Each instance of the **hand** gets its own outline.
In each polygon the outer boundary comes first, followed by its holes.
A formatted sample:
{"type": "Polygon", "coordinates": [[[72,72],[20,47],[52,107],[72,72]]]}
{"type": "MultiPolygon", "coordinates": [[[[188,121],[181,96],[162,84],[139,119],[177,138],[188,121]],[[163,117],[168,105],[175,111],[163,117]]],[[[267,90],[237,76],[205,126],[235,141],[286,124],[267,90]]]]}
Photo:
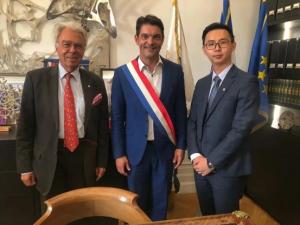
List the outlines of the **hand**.
{"type": "Polygon", "coordinates": [[[184,150],[178,148],[178,149],[175,150],[173,158],[174,169],[177,169],[181,164],[184,158],[185,152],[184,150]]]}
{"type": "Polygon", "coordinates": [[[207,160],[207,158],[203,156],[199,156],[194,159],[193,160],[193,166],[196,171],[199,172],[206,171],[204,170],[208,169],[207,160]]]}
{"type": "Polygon", "coordinates": [[[31,187],[29,186],[34,186],[36,184],[36,180],[35,176],[33,172],[29,172],[31,173],[27,173],[21,174],[21,180],[24,184],[26,186],[31,187]]]}
{"type": "Polygon", "coordinates": [[[131,170],[129,163],[129,162],[126,156],[122,156],[124,157],[117,158],[116,161],[116,167],[119,173],[125,176],[126,176],[129,174],[126,172],[131,170]]]}
{"type": "Polygon", "coordinates": [[[103,176],[106,171],[106,168],[98,167],[96,169],[96,181],[97,181],[103,176]]]}
{"type": "Polygon", "coordinates": [[[208,168],[208,169],[202,172],[201,174],[202,176],[206,176],[210,174],[214,169],[215,168],[208,168]]]}
{"type": "Polygon", "coordinates": [[[215,168],[209,168],[208,165],[207,158],[206,158],[202,156],[200,156],[196,157],[193,161],[193,167],[194,169],[199,175],[204,176],[205,176],[211,173],[214,169],[215,168]]]}

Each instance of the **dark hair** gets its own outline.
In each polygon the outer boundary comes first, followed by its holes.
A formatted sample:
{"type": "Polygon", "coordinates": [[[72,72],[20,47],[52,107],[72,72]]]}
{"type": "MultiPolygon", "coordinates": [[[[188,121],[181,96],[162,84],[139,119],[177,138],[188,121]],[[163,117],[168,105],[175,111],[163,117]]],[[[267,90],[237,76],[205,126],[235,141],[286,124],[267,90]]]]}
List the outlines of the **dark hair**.
{"type": "Polygon", "coordinates": [[[146,15],[145,17],[143,16],[139,17],[136,22],[136,35],[138,36],[140,33],[141,28],[144,24],[148,24],[152,25],[157,26],[159,27],[163,36],[164,36],[164,26],[161,20],[157,17],[153,15],[146,15]]]}
{"type": "Polygon", "coordinates": [[[204,46],[204,44],[207,33],[213,30],[220,29],[226,30],[229,34],[231,38],[231,42],[234,42],[234,35],[232,29],[227,25],[215,22],[216,23],[213,23],[207,26],[204,30],[202,34],[202,41],[204,46]]]}

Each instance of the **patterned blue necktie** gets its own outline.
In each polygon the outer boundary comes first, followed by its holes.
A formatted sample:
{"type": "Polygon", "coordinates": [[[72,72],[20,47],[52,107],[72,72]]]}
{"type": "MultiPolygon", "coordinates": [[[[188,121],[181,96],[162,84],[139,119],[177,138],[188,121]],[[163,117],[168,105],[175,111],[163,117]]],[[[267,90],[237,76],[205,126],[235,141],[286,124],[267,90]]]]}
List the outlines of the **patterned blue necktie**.
{"type": "Polygon", "coordinates": [[[218,76],[215,76],[213,80],[214,83],[209,96],[208,103],[209,108],[210,108],[217,93],[221,80],[218,76]]]}

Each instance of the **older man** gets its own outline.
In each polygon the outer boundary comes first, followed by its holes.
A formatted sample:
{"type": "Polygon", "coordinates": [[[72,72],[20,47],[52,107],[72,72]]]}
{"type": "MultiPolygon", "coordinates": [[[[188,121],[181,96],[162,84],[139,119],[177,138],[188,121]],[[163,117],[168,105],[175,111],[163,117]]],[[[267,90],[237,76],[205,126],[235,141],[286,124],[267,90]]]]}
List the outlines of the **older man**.
{"type": "Polygon", "coordinates": [[[59,59],[58,67],[38,69],[28,72],[24,85],[20,116],[18,123],[17,138],[17,168],[23,183],[27,186],[36,186],[40,193],[47,198],[66,191],[82,187],[93,186],[97,180],[103,176],[107,162],[108,150],[108,119],[107,96],[103,80],[94,74],[80,68],[80,62],[84,54],[87,41],[86,31],[77,23],[58,26],[55,46],[59,59]]]}

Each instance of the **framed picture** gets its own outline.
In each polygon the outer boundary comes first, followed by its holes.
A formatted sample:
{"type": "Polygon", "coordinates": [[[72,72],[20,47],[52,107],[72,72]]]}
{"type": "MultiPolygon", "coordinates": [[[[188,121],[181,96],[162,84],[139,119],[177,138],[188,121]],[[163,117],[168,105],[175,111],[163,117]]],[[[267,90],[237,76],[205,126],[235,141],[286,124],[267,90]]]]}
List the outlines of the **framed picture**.
{"type": "Polygon", "coordinates": [[[15,124],[19,114],[20,110],[22,92],[23,88],[23,84],[25,79],[25,76],[17,74],[9,73],[10,74],[4,73],[6,74],[0,74],[0,125],[11,125],[15,124]]]}
{"type": "Polygon", "coordinates": [[[109,114],[111,111],[111,95],[112,81],[114,74],[114,69],[110,68],[109,69],[105,68],[102,68],[100,72],[101,72],[100,74],[104,81],[107,94],[108,100],[108,106],[109,114]]]}

